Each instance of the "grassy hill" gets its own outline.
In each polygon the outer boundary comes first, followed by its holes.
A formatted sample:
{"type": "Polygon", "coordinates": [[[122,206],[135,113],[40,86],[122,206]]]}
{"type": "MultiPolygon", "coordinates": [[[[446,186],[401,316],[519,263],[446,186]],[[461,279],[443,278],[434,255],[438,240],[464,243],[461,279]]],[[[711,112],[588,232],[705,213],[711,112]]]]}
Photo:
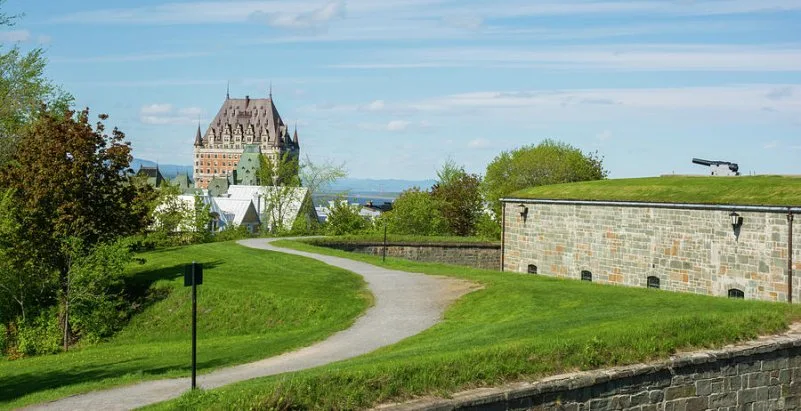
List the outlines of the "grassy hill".
{"type": "Polygon", "coordinates": [[[186,376],[190,373],[191,300],[189,287],[183,287],[183,265],[194,260],[204,264],[204,284],[198,288],[198,368],[200,374],[219,367],[265,358],[322,340],[336,331],[347,328],[372,302],[360,276],[306,258],[246,248],[232,243],[215,243],[155,251],[138,255],[147,261],[144,265],[135,264],[130,267],[129,282],[134,289],[148,290],[149,304],[111,341],[61,354],[28,358],[14,361],[0,360],[0,408],[13,408],[101,388],[149,379],[186,376]]]}
{"type": "Polygon", "coordinates": [[[440,395],[477,386],[496,385],[517,380],[529,380],[568,371],[634,363],[666,357],[678,350],[718,346],[783,330],[789,323],[801,319],[801,306],[677,293],[660,290],[611,286],[548,277],[490,271],[388,258],[384,264],[379,257],[343,252],[299,243],[281,242],[293,248],[345,257],[395,269],[462,278],[482,284],[484,288],[463,297],[447,310],[444,321],[416,336],[360,357],[311,370],[247,381],[215,390],[191,393],[179,399],[152,407],[156,409],[359,409],[385,402],[432,394],[440,395]]]}
{"type": "Polygon", "coordinates": [[[634,201],[668,203],[721,204],[785,206],[801,206],[801,177],[766,176],[716,177],[667,176],[663,177],[626,179],[614,179],[542,186],[525,189],[511,194],[508,198],[619,201],[634,201]]]}

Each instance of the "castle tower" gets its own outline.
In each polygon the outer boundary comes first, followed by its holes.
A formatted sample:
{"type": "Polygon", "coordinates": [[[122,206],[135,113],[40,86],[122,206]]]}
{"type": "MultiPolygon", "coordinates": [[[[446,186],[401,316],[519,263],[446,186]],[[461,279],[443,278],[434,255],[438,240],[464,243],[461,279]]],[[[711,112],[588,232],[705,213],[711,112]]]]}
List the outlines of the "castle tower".
{"type": "Polygon", "coordinates": [[[300,149],[297,138],[297,128],[294,139],[290,138],[288,128],[281,118],[275,106],[270,92],[270,98],[252,99],[246,95],[244,99],[232,98],[227,95],[220,109],[204,133],[198,128],[194,144],[194,171],[193,176],[196,187],[207,188],[209,181],[216,177],[231,177],[248,145],[250,153],[256,145],[259,153],[268,157],[275,163],[285,152],[298,157],[300,149]]]}

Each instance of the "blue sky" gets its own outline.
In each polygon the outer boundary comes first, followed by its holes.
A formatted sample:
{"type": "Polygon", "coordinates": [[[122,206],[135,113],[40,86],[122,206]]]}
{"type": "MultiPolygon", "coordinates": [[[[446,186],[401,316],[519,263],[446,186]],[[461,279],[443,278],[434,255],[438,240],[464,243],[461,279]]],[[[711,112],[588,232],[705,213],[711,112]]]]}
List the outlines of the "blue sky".
{"type": "Polygon", "coordinates": [[[603,155],[611,177],[651,176],[666,173],[702,173],[706,170],[689,162],[695,157],[738,161],[743,172],[801,174],[801,0],[397,0],[191,1],[7,0],[2,9],[8,13],[26,13],[16,26],[0,33],[0,43],[45,48],[49,61],[48,76],[76,96],[78,105],[111,114],[110,124],[119,126],[130,138],[137,157],[168,163],[191,164],[193,138],[198,120],[205,126],[223,102],[227,81],[234,97],[265,97],[271,82],[276,103],[285,122],[298,124],[303,152],[315,160],[345,161],[352,177],[422,179],[431,177],[448,157],[480,174],[498,152],[553,138],[603,155]]]}

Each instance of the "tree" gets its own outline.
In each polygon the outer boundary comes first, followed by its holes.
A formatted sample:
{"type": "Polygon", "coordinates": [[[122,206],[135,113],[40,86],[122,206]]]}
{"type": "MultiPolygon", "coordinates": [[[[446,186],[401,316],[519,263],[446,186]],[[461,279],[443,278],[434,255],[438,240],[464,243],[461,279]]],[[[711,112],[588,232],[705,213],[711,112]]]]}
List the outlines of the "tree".
{"type": "MultiPolygon", "coordinates": [[[[77,252],[72,244],[79,243],[85,255],[98,244],[113,242],[122,237],[140,232],[149,225],[148,212],[155,196],[151,187],[132,184],[131,149],[122,132],[115,128],[110,135],[105,134],[105,125],[99,120],[93,130],[87,109],[78,113],[67,111],[58,115],[46,110],[23,130],[22,137],[12,160],[0,169],[0,186],[11,190],[19,226],[11,235],[13,259],[16,265],[33,264],[38,270],[52,270],[57,273],[61,323],[65,337],[63,342],[66,349],[71,340],[69,313],[69,279],[72,255],[77,252]]],[[[107,115],[100,115],[101,120],[107,119],[107,115]]]]}
{"type": "Polygon", "coordinates": [[[388,231],[395,234],[418,235],[446,235],[449,231],[447,220],[442,216],[442,202],[434,198],[429,191],[422,191],[417,187],[403,191],[393,204],[393,209],[385,214],[388,231]]]}
{"type": "Polygon", "coordinates": [[[596,153],[586,153],[568,144],[548,139],[535,146],[524,146],[510,152],[502,152],[489,164],[481,187],[485,200],[489,202],[496,216],[500,216],[501,208],[500,199],[516,191],[529,187],[553,184],[605,179],[609,172],[603,168],[603,159],[596,153]]]}
{"type": "Polygon", "coordinates": [[[313,163],[307,155],[300,167],[300,176],[302,185],[308,189],[310,197],[316,195],[324,188],[337,181],[347,176],[347,171],[344,163],[336,164],[330,161],[325,161],[321,163],[313,163]]]}
{"type": "Polygon", "coordinates": [[[177,185],[172,185],[164,181],[158,191],[158,195],[155,206],[152,213],[153,229],[158,232],[168,235],[179,231],[185,228],[187,218],[190,213],[189,206],[179,198],[181,191],[177,185]]]}
{"type": "Polygon", "coordinates": [[[476,224],[482,210],[482,200],[479,188],[481,180],[479,176],[467,173],[463,167],[457,165],[449,159],[437,173],[438,181],[432,188],[431,195],[441,207],[441,212],[449,227],[451,235],[466,236],[475,234],[476,224]]]}
{"type": "MultiPolygon", "coordinates": [[[[0,164],[6,163],[11,157],[18,143],[22,128],[31,123],[39,114],[43,107],[50,107],[55,113],[62,113],[72,103],[72,96],[61,90],[44,77],[44,71],[46,63],[42,49],[36,48],[26,53],[20,50],[18,46],[13,46],[4,52],[0,52],[0,164]]],[[[14,25],[17,16],[8,16],[0,11],[0,27],[14,25]]],[[[0,1],[1,6],[5,1],[0,1]]]]}
{"type": "Polygon", "coordinates": [[[329,211],[325,227],[325,231],[327,235],[335,235],[356,234],[365,231],[368,227],[368,223],[366,219],[360,215],[359,211],[361,207],[357,205],[350,205],[345,198],[341,198],[334,201],[332,206],[329,211]]]}

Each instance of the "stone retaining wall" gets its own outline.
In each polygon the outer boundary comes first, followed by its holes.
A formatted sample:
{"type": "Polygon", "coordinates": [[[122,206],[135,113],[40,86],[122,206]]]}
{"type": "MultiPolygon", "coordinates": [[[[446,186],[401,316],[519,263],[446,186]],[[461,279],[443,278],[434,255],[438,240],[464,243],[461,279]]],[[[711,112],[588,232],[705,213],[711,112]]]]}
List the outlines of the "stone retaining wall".
{"type": "Polygon", "coordinates": [[[450,399],[423,399],[402,404],[392,404],[379,407],[382,411],[431,410],[557,410],[576,411],[629,410],[633,411],[770,410],[801,410],[801,327],[794,325],[788,333],[718,350],[712,350],[679,355],[662,362],[555,376],[531,383],[520,383],[503,387],[478,389],[456,394],[450,399]]]}
{"type": "MultiPolygon", "coordinates": [[[[504,204],[506,215],[504,231],[504,270],[524,273],[534,271],[541,275],[579,279],[585,274],[594,282],[643,287],[649,286],[649,279],[661,289],[727,297],[730,290],[743,291],[744,298],[774,301],[787,301],[788,222],[786,213],[738,211],[742,224],[733,228],[729,210],[713,210],[673,208],[658,205],[648,206],[626,206],[561,203],[538,203],[533,200],[529,202],[508,202],[504,204]],[[528,211],[525,218],[519,214],[519,204],[526,206],[528,211]]],[[[801,269],[801,215],[795,219],[794,242],[795,270],[801,269]]],[[[801,300],[801,275],[796,275],[793,280],[794,302],[801,300]]]]}
{"type": "MultiPolygon", "coordinates": [[[[433,262],[458,265],[484,269],[499,270],[500,264],[501,248],[499,244],[465,243],[388,243],[386,256],[400,258],[416,261],[433,262]]],[[[327,243],[322,242],[313,244],[321,246],[352,252],[381,256],[383,251],[383,243],[362,243],[358,244],[348,243],[327,243]]]]}

